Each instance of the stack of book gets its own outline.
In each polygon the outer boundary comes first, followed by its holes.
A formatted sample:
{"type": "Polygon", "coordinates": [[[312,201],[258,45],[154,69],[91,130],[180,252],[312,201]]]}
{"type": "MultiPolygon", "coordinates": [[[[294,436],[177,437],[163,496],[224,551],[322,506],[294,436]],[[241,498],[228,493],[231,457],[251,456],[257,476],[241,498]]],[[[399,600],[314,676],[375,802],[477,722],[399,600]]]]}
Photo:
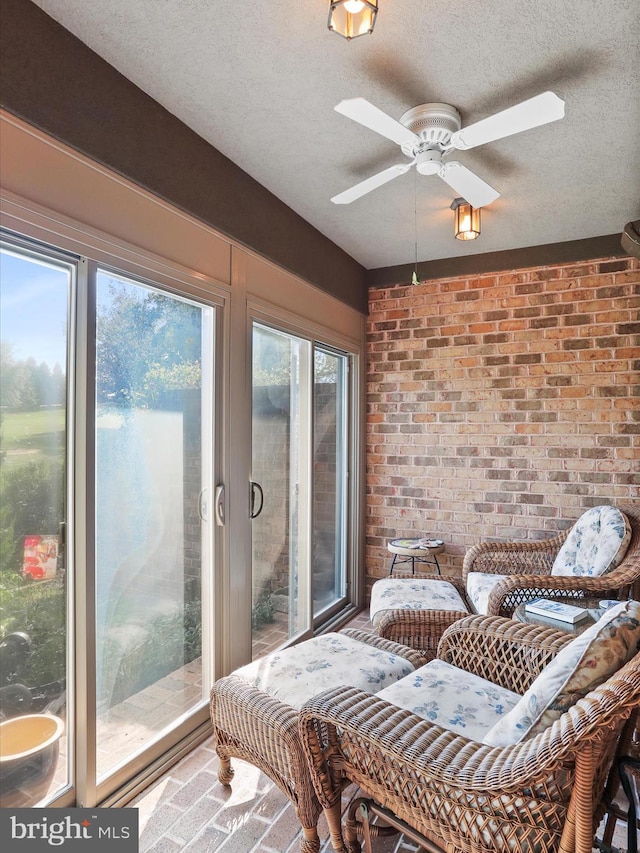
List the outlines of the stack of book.
{"type": "Polygon", "coordinates": [[[428,549],[431,548],[435,548],[439,547],[444,544],[443,540],[434,538],[421,538],[420,541],[420,547],[428,549]]]}
{"type": "Polygon", "coordinates": [[[542,616],[574,625],[589,616],[589,611],[588,609],[562,603],[558,601],[547,599],[539,598],[526,603],[525,608],[526,612],[535,615],[542,616]]]}

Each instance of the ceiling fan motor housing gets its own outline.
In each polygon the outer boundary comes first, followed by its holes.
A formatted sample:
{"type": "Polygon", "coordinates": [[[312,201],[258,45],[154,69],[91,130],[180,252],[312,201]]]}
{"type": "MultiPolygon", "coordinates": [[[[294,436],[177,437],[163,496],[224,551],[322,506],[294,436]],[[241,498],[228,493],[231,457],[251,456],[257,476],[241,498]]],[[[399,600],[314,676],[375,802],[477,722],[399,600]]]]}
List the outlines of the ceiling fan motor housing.
{"type": "Polygon", "coordinates": [[[450,105],[442,103],[428,103],[413,108],[404,113],[399,122],[418,136],[421,141],[419,147],[407,142],[401,146],[403,153],[408,156],[413,157],[432,149],[442,152],[449,144],[452,134],[461,129],[461,116],[457,109],[450,105]]]}

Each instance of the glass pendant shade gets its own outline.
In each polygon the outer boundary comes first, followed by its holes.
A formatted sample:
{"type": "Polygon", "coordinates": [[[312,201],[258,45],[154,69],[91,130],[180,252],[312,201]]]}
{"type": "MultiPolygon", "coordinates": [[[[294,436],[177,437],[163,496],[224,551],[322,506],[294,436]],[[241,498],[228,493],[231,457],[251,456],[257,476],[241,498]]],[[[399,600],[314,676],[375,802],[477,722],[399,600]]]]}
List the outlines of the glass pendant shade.
{"type": "Polygon", "coordinates": [[[332,31],[349,40],[372,32],[374,27],[378,8],[378,0],[332,0],[329,11],[328,28],[332,31]]]}
{"type": "Polygon", "coordinates": [[[451,206],[454,211],[454,232],[456,239],[465,240],[472,240],[477,238],[481,234],[480,212],[480,208],[474,208],[464,199],[460,198],[455,200],[451,206]]]}

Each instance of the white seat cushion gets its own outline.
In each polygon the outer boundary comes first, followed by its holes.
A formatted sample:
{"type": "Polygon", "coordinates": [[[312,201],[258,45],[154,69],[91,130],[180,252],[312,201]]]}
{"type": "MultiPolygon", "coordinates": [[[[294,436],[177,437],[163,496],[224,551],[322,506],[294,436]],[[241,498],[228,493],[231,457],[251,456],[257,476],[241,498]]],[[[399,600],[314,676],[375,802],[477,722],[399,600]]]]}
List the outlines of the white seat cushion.
{"type": "Polygon", "coordinates": [[[233,672],[267,694],[296,709],[322,691],[346,684],[373,693],[414,671],[414,665],[402,658],[338,633],[330,633],[267,655],[233,672]]]}
{"type": "Polygon", "coordinates": [[[488,602],[490,594],[497,584],[506,577],[505,575],[479,572],[472,572],[468,574],[466,583],[467,595],[476,613],[484,615],[488,614],[488,602]]]}
{"type": "Polygon", "coordinates": [[[431,610],[460,612],[464,614],[468,613],[468,608],[459,593],[451,583],[444,581],[414,578],[397,578],[389,577],[375,582],[372,588],[370,608],[370,619],[375,628],[379,623],[382,615],[385,611],[400,609],[415,610],[431,610]]]}
{"type": "Polygon", "coordinates": [[[631,539],[631,526],[626,516],[616,507],[606,505],[591,508],[580,517],[568,535],[557,555],[550,574],[557,576],[600,576],[618,566],[625,554],[631,539]]]}
{"type": "Polygon", "coordinates": [[[484,736],[502,716],[511,710],[522,699],[519,695],[477,676],[436,659],[423,666],[410,675],[382,690],[378,697],[451,731],[481,742],[484,736]]]}
{"type": "Polygon", "coordinates": [[[562,649],[535,680],[517,705],[486,734],[484,742],[493,746],[506,746],[531,738],[549,726],[574,704],[618,670],[640,650],[640,602],[625,601],[605,612],[601,619],[562,649]]]}

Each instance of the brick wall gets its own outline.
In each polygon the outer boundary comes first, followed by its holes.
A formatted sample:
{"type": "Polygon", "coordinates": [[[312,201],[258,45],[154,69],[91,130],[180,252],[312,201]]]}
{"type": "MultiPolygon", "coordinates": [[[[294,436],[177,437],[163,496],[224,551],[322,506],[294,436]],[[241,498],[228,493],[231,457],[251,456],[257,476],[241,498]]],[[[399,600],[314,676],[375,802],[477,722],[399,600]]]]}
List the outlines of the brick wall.
{"type": "Polygon", "coordinates": [[[437,535],[447,543],[441,563],[445,572],[459,573],[466,549],[481,538],[544,538],[569,525],[586,506],[640,497],[640,263],[624,257],[561,266],[529,268],[505,273],[424,282],[416,286],[400,285],[371,291],[368,332],[367,585],[388,571],[387,539],[396,536],[437,535]]]}

